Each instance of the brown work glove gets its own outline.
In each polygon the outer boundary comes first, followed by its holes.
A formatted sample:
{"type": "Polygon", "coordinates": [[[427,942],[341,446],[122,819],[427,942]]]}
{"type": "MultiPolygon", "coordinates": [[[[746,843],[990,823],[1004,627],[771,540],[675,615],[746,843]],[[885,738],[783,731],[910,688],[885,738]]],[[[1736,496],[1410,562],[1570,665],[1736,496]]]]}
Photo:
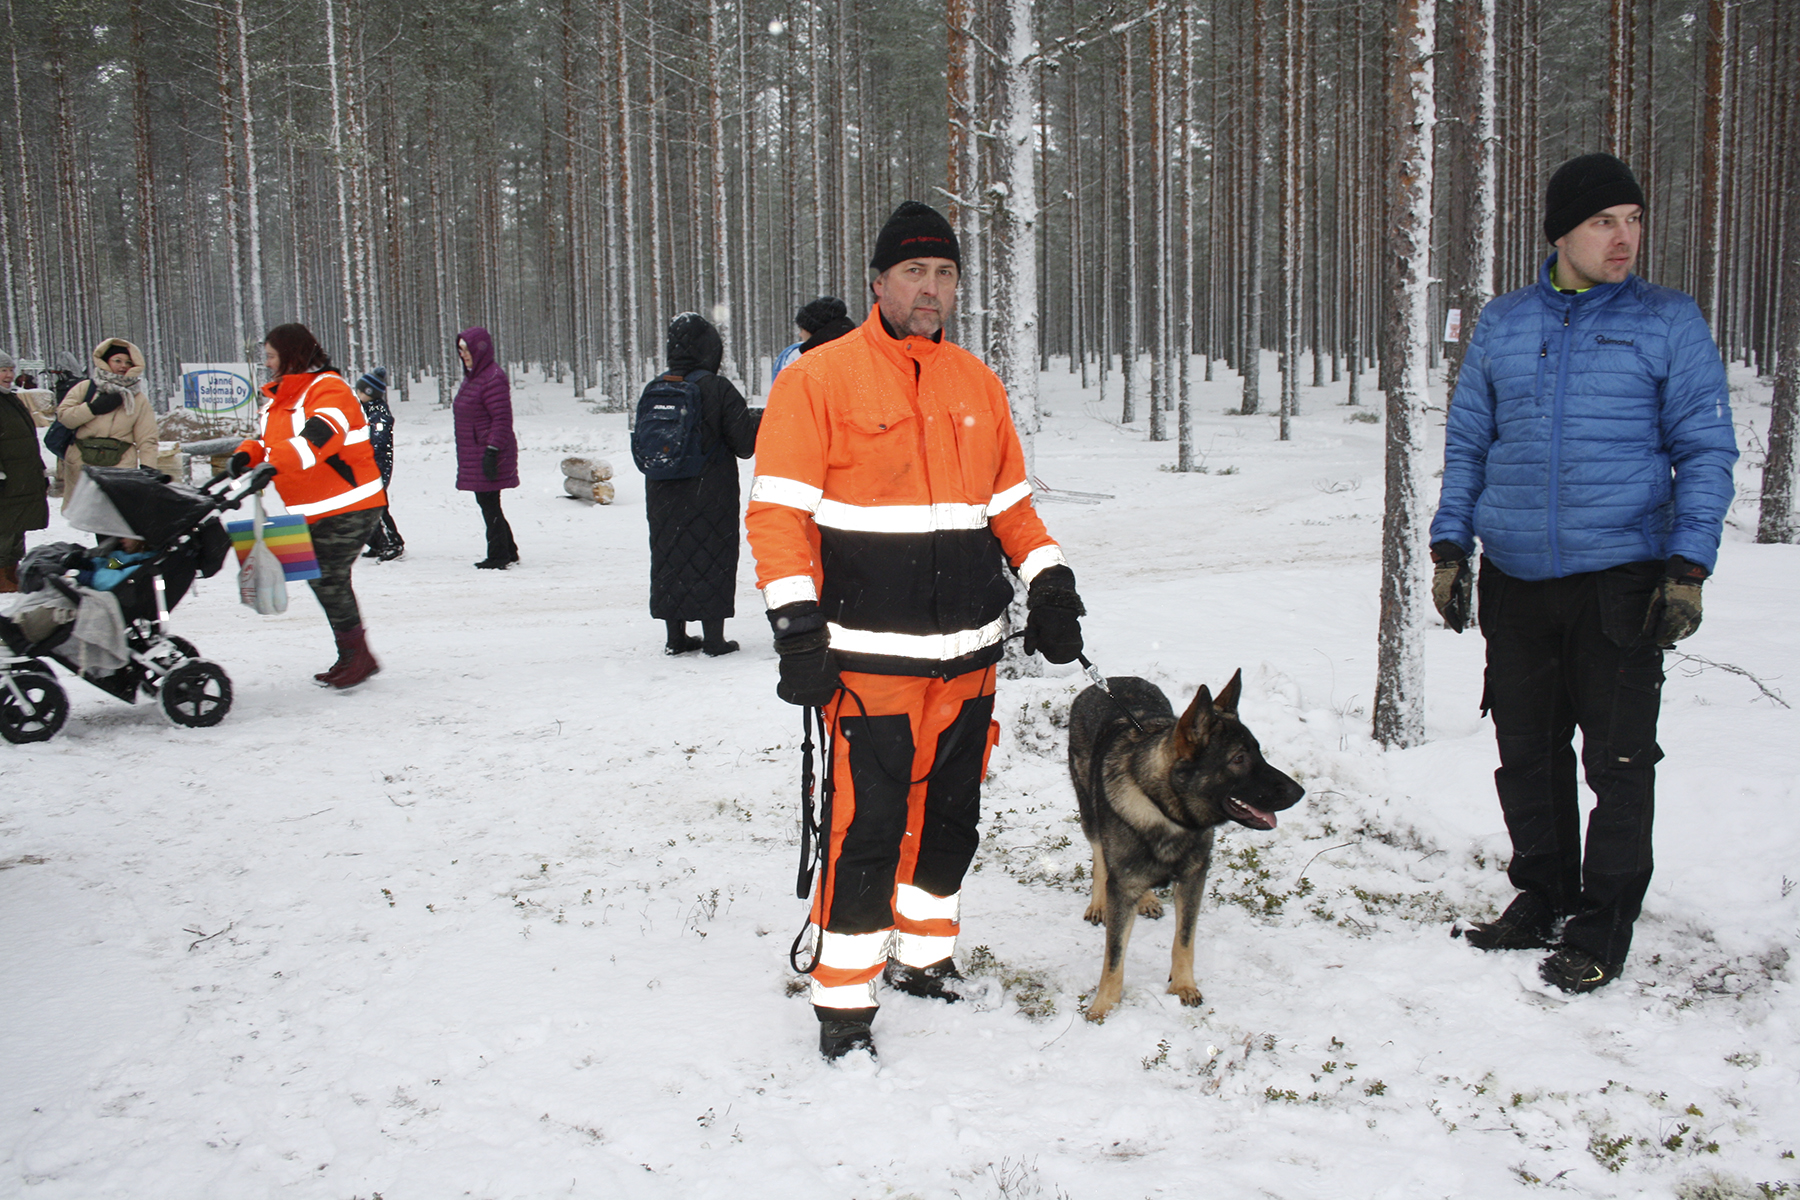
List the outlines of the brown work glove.
{"type": "Polygon", "coordinates": [[[1472,606],[1473,573],[1469,566],[1467,552],[1454,542],[1442,541],[1432,544],[1430,551],[1435,566],[1432,581],[1432,600],[1447,628],[1460,634],[1468,625],[1472,606]]]}
{"type": "Polygon", "coordinates": [[[1672,555],[1667,561],[1665,574],[1652,597],[1646,617],[1643,635],[1645,641],[1667,648],[1694,633],[1702,622],[1702,585],[1708,573],[1705,568],[1679,555],[1672,555]]]}

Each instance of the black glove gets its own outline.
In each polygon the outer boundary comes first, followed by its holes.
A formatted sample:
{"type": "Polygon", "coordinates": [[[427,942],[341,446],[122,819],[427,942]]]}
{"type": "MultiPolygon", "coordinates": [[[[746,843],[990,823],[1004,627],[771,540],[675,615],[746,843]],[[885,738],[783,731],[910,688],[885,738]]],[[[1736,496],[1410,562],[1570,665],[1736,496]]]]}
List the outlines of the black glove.
{"type": "Polygon", "coordinates": [[[490,481],[497,480],[499,476],[499,451],[496,447],[488,446],[484,452],[481,467],[484,477],[490,481]]]}
{"type": "Polygon", "coordinates": [[[816,601],[800,601],[772,610],[767,614],[775,634],[775,647],[779,655],[780,676],[776,690],[779,698],[789,703],[807,707],[821,707],[830,702],[840,687],[839,669],[829,649],[829,636],[823,615],[816,601]]]}
{"type": "Polygon", "coordinates": [[[246,451],[240,450],[233,453],[228,460],[227,471],[231,478],[239,478],[251,469],[251,455],[246,451]]]}
{"type": "Polygon", "coordinates": [[[1048,662],[1059,665],[1073,661],[1082,653],[1083,643],[1079,619],[1086,611],[1075,589],[1075,578],[1069,566],[1058,564],[1044,569],[1032,580],[1027,597],[1027,619],[1024,634],[1025,654],[1041,653],[1048,662]]]}
{"type": "Polygon", "coordinates": [[[87,400],[88,407],[93,415],[98,416],[115,410],[121,407],[124,402],[124,397],[118,392],[104,391],[96,395],[91,395],[87,400]]]}
{"type": "Polygon", "coordinates": [[[1702,622],[1702,585],[1708,573],[1705,568],[1679,555],[1672,555],[1667,560],[1665,574],[1652,598],[1647,612],[1643,635],[1645,641],[1667,648],[1695,632],[1702,622]]]}
{"type": "Polygon", "coordinates": [[[1474,576],[1469,566],[1467,552],[1459,545],[1449,540],[1431,544],[1430,553],[1435,566],[1432,581],[1432,600],[1447,628],[1460,634],[1468,625],[1471,612],[1474,576]]]}

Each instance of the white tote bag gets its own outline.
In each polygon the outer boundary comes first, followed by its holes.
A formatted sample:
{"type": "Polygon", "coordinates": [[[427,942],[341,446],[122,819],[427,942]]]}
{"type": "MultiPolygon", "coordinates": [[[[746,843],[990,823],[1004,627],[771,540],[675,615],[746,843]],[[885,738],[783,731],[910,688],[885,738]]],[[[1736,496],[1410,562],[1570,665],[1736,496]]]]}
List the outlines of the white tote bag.
{"type": "Polygon", "coordinates": [[[264,616],[284,613],[288,604],[285,574],[280,561],[266,543],[263,532],[267,519],[261,495],[254,497],[253,542],[239,573],[240,601],[264,616]]]}

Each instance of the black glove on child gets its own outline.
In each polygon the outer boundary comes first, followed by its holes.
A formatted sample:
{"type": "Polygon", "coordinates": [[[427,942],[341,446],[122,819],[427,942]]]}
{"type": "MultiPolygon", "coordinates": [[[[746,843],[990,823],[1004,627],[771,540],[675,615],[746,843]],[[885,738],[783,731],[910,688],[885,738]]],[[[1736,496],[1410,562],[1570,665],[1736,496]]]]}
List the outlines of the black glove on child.
{"type": "Polygon", "coordinates": [[[93,415],[97,416],[114,411],[122,406],[124,402],[124,398],[119,392],[103,391],[96,395],[91,395],[87,400],[88,407],[93,415]]]}
{"type": "Polygon", "coordinates": [[[1471,612],[1474,576],[1469,566],[1467,552],[1454,542],[1440,541],[1431,545],[1430,552],[1435,565],[1432,580],[1432,600],[1447,628],[1460,634],[1468,625],[1471,612]]]}
{"type": "Polygon", "coordinates": [[[1059,564],[1041,570],[1031,583],[1026,600],[1028,614],[1024,634],[1025,654],[1041,653],[1048,662],[1059,665],[1073,661],[1082,653],[1083,643],[1079,620],[1085,609],[1075,589],[1075,576],[1068,566],[1059,564]]]}
{"type": "Polygon", "coordinates": [[[497,447],[487,446],[484,451],[481,467],[484,477],[490,481],[499,479],[499,459],[500,453],[497,447]]]}
{"type": "Polygon", "coordinates": [[[775,635],[775,647],[779,655],[780,676],[776,690],[779,698],[789,703],[807,707],[821,707],[830,702],[841,686],[839,669],[829,650],[829,636],[823,615],[816,601],[800,601],[769,611],[767,615],[775,635]]]}
{"type": "Polygon", "coordinates": [[[1664,576],[1652,597],[1647,613],[1643,635],[1645,641],[1667,648],[1695,632],[1702,622],[1701,586],[1708,574],[1705,568],[1679,555],[1668,557],[1664,576]]]}

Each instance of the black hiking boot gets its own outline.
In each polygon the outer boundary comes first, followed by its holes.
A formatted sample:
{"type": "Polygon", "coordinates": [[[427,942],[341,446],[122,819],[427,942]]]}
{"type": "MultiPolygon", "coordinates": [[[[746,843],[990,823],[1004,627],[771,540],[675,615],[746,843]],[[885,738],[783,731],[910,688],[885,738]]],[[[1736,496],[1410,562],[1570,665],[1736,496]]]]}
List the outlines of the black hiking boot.
{"type": "Polygon", "coordinates": [[[1453,936],[1460,936],[1470,944],[1485,951],[1535,949],[1549,949],[1556,945],[1551,933],[1556,917],[1540,899],[1529,893],[1520,893],[1501,916],[1494,921],[1476,924],[1462,930],[1453,930],[1453,936]]]}
{"type": "Polygon", "coordinates": [[[963,999],[961,988],[964,979],[951,958],[947,957],[923,968],[918,968],[890,959],[885,967],[883,978],[887,986],[917,997],[955,1003],[963,999]]]}
{"type": "Polygon", "coordinates": [[[1565,946],[1558,949],[1543,961],[1539,969],[1540,978],[1569,994],[1585,994],[1596,990],[1618,977],[1621,968],[1608,966],[1587,952],[1571,946],[1565,946]]]}
{"type": "Polygon", "coordinates": [[[724,640],[719,642],[704,642],[701,647],[704,654],[710,657],[717,657],[736,652],[741,648],[736,640],[724,640]]]}
{"type": "Polygon", "coordinates": [[[702,648],[702,639],[683,633],[678,640],[671,638],[666,642],[664,651],[666,655],[675,656],[691,653],[702,648]]]}
{"type": "Polygon", "coordinates": [[[857,1050],[867,1051],[871,1058],[878,1057],[872,1035],[872,1020],[878,1010],[874,1007],[854,1009],[828,1009],[815,1006],[820,1022],[819,1050],[824,1059],[834,1062],[857,1050]]]}

